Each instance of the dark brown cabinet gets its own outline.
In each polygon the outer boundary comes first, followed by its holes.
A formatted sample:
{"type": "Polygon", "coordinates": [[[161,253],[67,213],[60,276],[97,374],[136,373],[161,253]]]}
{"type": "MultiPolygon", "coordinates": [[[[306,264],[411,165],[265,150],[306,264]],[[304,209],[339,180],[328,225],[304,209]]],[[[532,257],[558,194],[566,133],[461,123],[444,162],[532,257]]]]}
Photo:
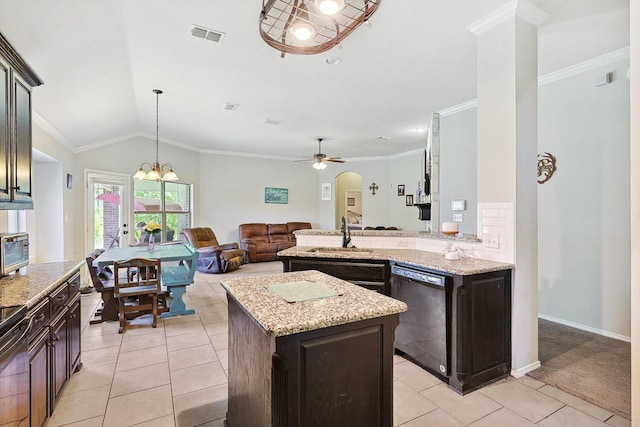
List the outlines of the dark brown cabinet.
{"type": "Polygon", "coordinates": [[[508,375],[511,368],[511,270],[498,271],[467,276],[453,276],[452,315],[452,342],[455,346],[452,352],[452,362],[453,372],[449,379],[449,386],[463,394],[508,375]]]}
{"type": "Polygon", "coordinates": [[[0,33],[0,209],[33,209],[31,176],[32,144],[31,121],[31,89],[36,86],[41,85],[42,81],[4,37],[0,33]]]}
{"type": "Polygon", "coordinates": [[[57,287],[31,309],[28,315],[34,318],[29,335],[30,343],[29,347],[30,365],[30,415],[32,427],[42,427],[51,415],[66,383],[74,371],[80,370],[81,364],[80,357],[81,353],[80,338],[81,331],[80,316],[80,296],[79,292],[80,278],[78,271],[72,277],[57,287]]]}
{"type": "Polygon", "coordinates": [[[407,303],[409,310],[400,315],[400,324],[396,333],[396,348],[405,356],[443,380],[459,393],[464,394],[508,375],[511,367],[511,269],[468,275],[444,274],[440,271],[433,271],[399,263],[392,263],[392,296],[407,303]],[[433,286],[431,281],[418,280],[422,276],[432,278],[441,277],[442,287],[433,286]],[[413,277],[400,275],[402,269],[418,273],[413,277]]]}
{"type": "Polygon", "coordinates": [[[388,261],[326,258],[280,257],[283,262],[283,268],[284,272],[311,270],[317,270],[352,283],[378,292],[388,296],[390,295],[390,288],[389,284],[390,272],[388,261]]]}
{"type": "Polygon", "coordinates": [[[227,427],[260,426],[314,426],[389,427],[393,426],[393,344],[394,330],[398,323],[398,314],[363,320],[341,325],[278,337],[267,336],[262,328],[240,305],[233,297],[229,295],[229,399],[226,423],[227,427]]]}

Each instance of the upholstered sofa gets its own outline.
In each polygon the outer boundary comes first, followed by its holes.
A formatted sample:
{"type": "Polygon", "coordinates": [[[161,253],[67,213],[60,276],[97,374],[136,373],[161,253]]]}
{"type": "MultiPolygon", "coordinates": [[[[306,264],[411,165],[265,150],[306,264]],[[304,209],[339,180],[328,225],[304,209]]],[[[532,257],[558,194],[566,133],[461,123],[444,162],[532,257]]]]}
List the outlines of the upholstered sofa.
{"type": "Polygon", "coordinates": [[[212,229],[208,227],[196,227],[182,229],[181,235],[184,241],[194,246],[199,254],[197,271],[208,273],[224,273],[232,271],[241,266],[244,262],[244,251],[240,249],[238,243],[229,243],[220,245],[212,229]]]}
{"type": "Polygon", "coordinates": [[[245,262],[251,263],[277,260],[277,252],[296,245],[296,241],[294,231],[304,229],[312,229],[311,223],[306,222],[290,222],[282,224],[251,223],[239,225],[239,231],[240,247],[244,250],[245,258],[245,262]]]}

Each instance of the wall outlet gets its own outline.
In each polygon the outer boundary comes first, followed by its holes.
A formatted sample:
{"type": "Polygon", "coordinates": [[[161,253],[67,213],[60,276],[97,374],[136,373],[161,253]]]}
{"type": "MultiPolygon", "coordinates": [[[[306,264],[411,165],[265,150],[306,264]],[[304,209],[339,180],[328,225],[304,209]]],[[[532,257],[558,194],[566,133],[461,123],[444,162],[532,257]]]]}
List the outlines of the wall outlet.
{"type": "Polygon", "coordinates": [[[397,242],[397,247],[407,247],[408,243],[406,239],[402,239],[397,242]]]}
{"type": "Polygon", "coordinates": [[[463,214],[459,213],[455,214],[453,214],[453,221],[456,222],[463,222],[463,214]]]}
{"type": "Polygon", "coordinates": [[[499,234],[495,233],[485,233],[482,238],[485,247],[490,248],[499,248],[499,234]]]}

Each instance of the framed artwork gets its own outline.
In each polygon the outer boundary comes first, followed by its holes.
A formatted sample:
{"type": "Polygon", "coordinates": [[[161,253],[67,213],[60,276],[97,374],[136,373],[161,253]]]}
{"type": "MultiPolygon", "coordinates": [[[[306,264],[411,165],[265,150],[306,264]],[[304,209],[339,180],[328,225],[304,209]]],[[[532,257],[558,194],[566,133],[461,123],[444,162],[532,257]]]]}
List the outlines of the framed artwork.
{"type": "Polygon", "coordinates": [[[66,177],[67,180],[66,185],[67,189],[72,189],[72,174],[67,174],[66,177]]]}
{"type": "Polygon", "coordinates": [[[406,206],[413,206],[413,195],[406,195],[406,206]]]}
{"type": "Polygon", "coordinates": [[[265,203],[278,204],[288,204],[288,189],[284,188],[265,187],[265,203]]]}
{"type": "Polygon", "coordinates": [[[397,194],[399,196],[404,196],[405,194],[405,185],[398,185],[397,194]]]}
{"type": "Polygon", "coordinates": [[[347,206],[355,206],[355,198],[349,197],[347,199],[347,206]]]}

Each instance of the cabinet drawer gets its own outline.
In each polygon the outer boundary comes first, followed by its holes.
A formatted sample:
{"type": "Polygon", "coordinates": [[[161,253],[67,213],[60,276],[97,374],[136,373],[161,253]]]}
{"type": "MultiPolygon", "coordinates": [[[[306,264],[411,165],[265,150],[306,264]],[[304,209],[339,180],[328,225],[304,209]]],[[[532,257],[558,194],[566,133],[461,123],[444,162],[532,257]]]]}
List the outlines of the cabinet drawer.
{"type": "Polygon", "coordinates": [[[336,276],[345,280],[355,279],[363,281],[376,281],[385,282],[385,264],[361,263],[341,263],[334,266],[334,269],[336,276]]]}
{"type": "Polygon", "coordinates": [[[28,338],[30,342],[46,327],[50,320],[50,305],[49,298],[44,298],[43,300],[28,312],[28,316],[33,318],[32,324],[28,334],[28,338]]]}
{"type": "Polygon", "coordinates": [[[74,296],[79,292],[81,281],[79,272],[71,278],[67,280],[68,286],[69,300],[73,299],[74,296]]]}
{"type": "Polygon", "coordinates": [[[51,317],[56,317],[65,307],[69,299],[69,286],[66,282],[59,287],[50,295],[51,313],[51,317]]]}

